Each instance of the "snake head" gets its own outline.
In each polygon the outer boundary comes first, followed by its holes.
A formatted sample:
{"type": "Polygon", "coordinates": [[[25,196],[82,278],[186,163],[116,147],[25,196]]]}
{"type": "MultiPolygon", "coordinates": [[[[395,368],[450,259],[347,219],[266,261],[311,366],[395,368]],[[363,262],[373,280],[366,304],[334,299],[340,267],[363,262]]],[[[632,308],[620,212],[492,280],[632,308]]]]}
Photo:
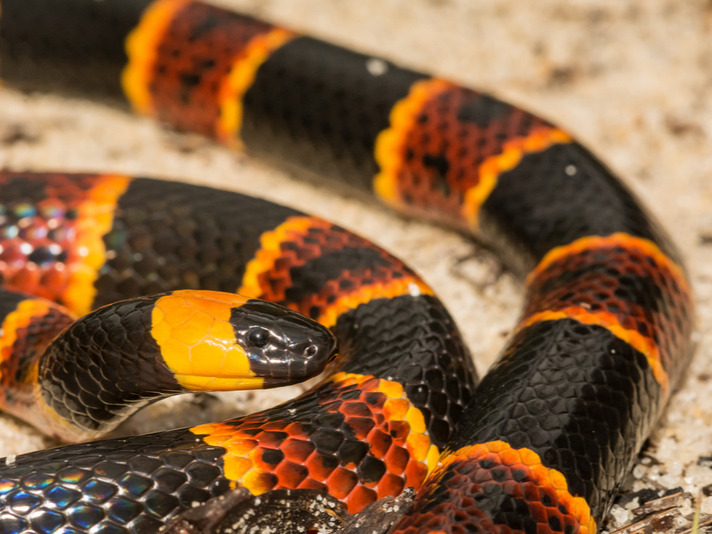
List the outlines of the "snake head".
{"type": "Polygon", "coordinates": [[[186,290],[173,292],[158,299],[154,307],[151,333],[159,347],[165,364],[182,387],[191,391],[217,391],[266,388],[298,383],[319,374],[336,354],[336,340],[327,328],[294,311],[275,304],[228,293],[186,290]]]}
{"type": "Polygon", "coordinates": [[[231,323],[233,324],[236,340],[244,348],[250,363],[250,368],[257,376],[264,377],[263,387],[276,387],[299,382],[320,374],[336,353],[336,341],[333,335],[327,328],[304,316],[285,307],[268,302],[253,299],[232,310],[231,323]]]}

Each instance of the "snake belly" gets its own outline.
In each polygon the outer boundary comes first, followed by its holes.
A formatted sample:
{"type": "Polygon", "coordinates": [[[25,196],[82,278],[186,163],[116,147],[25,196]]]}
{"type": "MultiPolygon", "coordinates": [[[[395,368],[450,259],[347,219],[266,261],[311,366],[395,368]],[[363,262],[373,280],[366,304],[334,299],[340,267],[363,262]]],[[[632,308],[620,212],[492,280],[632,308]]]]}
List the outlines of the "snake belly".
{"type": "MultiPolygon", "coordinates": [[[[39,500],[46,518],[54,513],[56,527],[81,529],[65,510],[79,501],[105,524],[124,531],[149,532],[186,503],[182,500],[158,513],[143,495],[160,490],[156,476],[132,468],[132,454],[167,469],[160,455],[178,449],[211,466],[215,477],[201,486],[201,502],[237,480],[257,493],[270,488],[267,479],[292,487],[323,487],[356,511],[378,496],[395,493],[407,484],[419,487],[414,505],[393,532],[595,532],[636,455],[690,360],[694,314],[692,297],[679,253],[651,216],[607,167],[563,130],[538,117],[482,93],[204,3],[187,0],[74,0],[62,19],[52,16],[67,0],[3,0],[0,21],[0,77],[21,87],[67,91],[122,102],[179,130],[194,131],[285,165],[372,193],[401,212],[443,222],[496,248],[507,265],[525,279],[526,297],[523,314],[499,361],[470,396],[471,366],[450,318],[425,285],[400,264],[396,271],[409,281],[395,293],[343,298],[337,288],[363,296],[352,282],[332,282],[348,261],[365,262],[372,273],[394,271],[345,247],[335,260],[309,255],[314,282],[295,264],[319,240],[310,234],[296,249],[279,244],[285,235],[296,238],[283,216],[249,233],[252,245],[242,275],[219,288],[289,304],[333,328],[343,349],[332,378],[307,395],[330,395],[347,383],[367,408],[371,391],[401,405],[381,411],[384,422],[395,413],[410,429],[401,458],[421,459],[422,484],[406,474],[380,487],[373,477],[395,466],[356,421],[340,411],[340,430],[362,454],[346,455],[326,480],[310,466],[307,451],[288,458],[289,468],[309,474],[285,483],[268,459],[285,458],[293,417],[320,402],[297,400],[288,408],[251,416],[232,422],[163,434],[169,442],[157,445],[148,438],[79,446],[19,457],[16,467],[0,469],[3,494],[39,500]],[[60,460],[90,455],[95,461],[123,465],[117,472],[91,470],[90,479],[107,487],[108,499],[129,498],[137,510],[117,519],[78,482],[59,481],[60,460]],[[429,361],[438,365],[401,368],[396,375],[379,336],[395,336],[386,318],[404,317],[397,343],[399,359],[435,345],[429,361]],[[47,487],[72,490],[77,500],[64,507],[50,505],[47,487]],[[143,493],[128,495],[116,482],[134,474],[144,481],[143,493]],[[21,481],[41,471],[40,460],[58,466],[36,488],[21,481]],[[259,462],[246,451],[252,435],[266,435],[259,462]],[[409,313],[435,325],[428,334],[413,326],[409,313]],[[374,306],[385,314],[364,328],[374,306]],[[336,472],[355,482],[328,484],[336,472]],[[325,311],[334,301],[349,302],[330,315],[325,311]]],[[[139,282],[102,282],[102,266],[92,284],[99,296],[125,285],[137,294],[139,282]]],[[[19,532],[30,527],[35,506],[16,512],[6,503],[19,532]]],[[[192,230],[218,233],[195,212],[192,230]]],[[[311,440],[320,455],[335,442],[311,440]]],[[[151,211],[167,218],[169,204],[151,211]]],[[[185,477],[187,466],[177,466],[174,476],[185,477]]],[[[142,279],[159,267],[137,271],[142,279]]],[[[287,208],[262,208],[262,215],[287,208]]],[[[368,286],[370,274],[358,280],[368,286]]]]}

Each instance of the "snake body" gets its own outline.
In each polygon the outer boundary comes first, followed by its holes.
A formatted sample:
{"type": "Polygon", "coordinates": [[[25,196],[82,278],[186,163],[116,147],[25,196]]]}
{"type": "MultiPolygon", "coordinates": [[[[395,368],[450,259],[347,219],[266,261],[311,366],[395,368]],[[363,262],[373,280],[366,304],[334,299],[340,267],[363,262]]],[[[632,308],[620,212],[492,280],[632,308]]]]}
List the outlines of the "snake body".
{"type": "MultiPolygon", "coordinates": [[[[641,446],[689,362],[695,311],[679,252],[625,186],[588,151],[560,128],[495,98],[210,5],[188,0],[2,0],[0,16],[0,78],[23,87],[58,89],[119,101],[178,129],[197,132],[295,168],[369,192],[404,213],[436,219],[496,247],[505,263],[525,279],[526,299],[521,318],[499,361],[476,388],[473,366],[454,323],[431,289],[401,262],[367,241],[327,222],[261,200],[189,185],[129,177],[2,174],[0,197],[7,213],[4,249],[15,251],[3,274],[7,290],[38,292],[79,314],[117,299],[191,287],[230,291],[283,304],[330,327],[342,347],[324,382],[288,404],[243,418],[145,436],[75,445],[23,455],[0,469],[0,520],[6,532],[154,532],[180,511],[242,484],[256,494],[277,488],[325,489],[356,513],[375,500],[413,486],[418,490],[414,504],[392,532],[460,532],[594,533],[641,446]],[[72,239],[13,234],[13,229],[49,227],[49,220],[72,233],[72,239]]],[[[37,316],[6,306],[4,332],[17,332],[2,354],[7,362],[37,316]]]]}

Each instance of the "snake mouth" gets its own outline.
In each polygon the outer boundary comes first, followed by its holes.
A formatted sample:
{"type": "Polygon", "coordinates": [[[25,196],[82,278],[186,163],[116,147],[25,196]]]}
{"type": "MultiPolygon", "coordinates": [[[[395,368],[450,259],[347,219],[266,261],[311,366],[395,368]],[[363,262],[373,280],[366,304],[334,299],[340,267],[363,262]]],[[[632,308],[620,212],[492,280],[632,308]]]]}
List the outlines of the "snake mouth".
{"type": "Polygon", "coordinates": [[[275,387],[302,382],[319,375],[323,372],[329,363],[333,361],[337,354],[337,343],[329,338],[323,338],[316,341],[310,340],[305,343],[292,345],[288,347],[277,347],[272,350],[254,351],[247,352],[247,356],[250,362],[250,370],[257,376],[264,377],[265,381],[264,387],[275,387]]]}
{"type": "Polygon", "coordinates": [[[190,391],[199,391],[203,392],[212,391],[236,391],[262,389],[266,387],[265,382],[267,379],[261,377],[243,378],[231,378],[199,375],[193,374],[176,374],[175,378],[184,388],[190,391]]]}

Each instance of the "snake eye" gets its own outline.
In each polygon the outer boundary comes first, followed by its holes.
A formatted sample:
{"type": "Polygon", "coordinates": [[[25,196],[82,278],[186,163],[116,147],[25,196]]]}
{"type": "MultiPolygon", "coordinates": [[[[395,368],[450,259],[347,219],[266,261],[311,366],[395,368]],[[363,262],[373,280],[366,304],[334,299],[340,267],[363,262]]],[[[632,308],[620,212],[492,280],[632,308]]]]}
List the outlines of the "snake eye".
{"type": "Polygon", "coordinates": [[[266,329],[259,327],[255,327],[250,330],[247,335],[247,340],[250,345],[260,348],[265,346],[269,340],[269,333],[266,329]]]}
{"type": "Polygon", "coordinates": [[[304,351],[304,354],[309,357],[312,357],[316,355],[318,351],[318,347],[316,345],[312,344],[306,347],[304,351]]]}

